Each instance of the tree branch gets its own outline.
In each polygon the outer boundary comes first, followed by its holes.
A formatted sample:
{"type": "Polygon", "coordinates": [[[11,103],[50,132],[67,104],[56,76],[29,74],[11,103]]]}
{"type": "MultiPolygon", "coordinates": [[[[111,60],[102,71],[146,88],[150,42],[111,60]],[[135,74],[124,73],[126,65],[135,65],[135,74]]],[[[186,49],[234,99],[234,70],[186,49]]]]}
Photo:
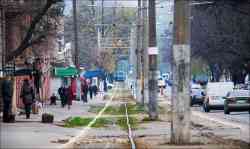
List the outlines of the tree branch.
{"type": "Polygon", "coordinates": [[[47,12],[50,7],[54,4],[58,2],[58,0],[47,0],[46,4],[41,11],[42,12],[40,12],[36,15],[32,21],[30,26],[26,34],[24,39],[23,39],[21,43],[18,47],[18,48],[14,50],[15,51],[9,53],[6,58],[6,62],[11,61],[13,58],[18,56],[22,54],[25,49],[32,45],[31,43],[31,39],[34,31],[37,25],[43,17],[47,12]]]}

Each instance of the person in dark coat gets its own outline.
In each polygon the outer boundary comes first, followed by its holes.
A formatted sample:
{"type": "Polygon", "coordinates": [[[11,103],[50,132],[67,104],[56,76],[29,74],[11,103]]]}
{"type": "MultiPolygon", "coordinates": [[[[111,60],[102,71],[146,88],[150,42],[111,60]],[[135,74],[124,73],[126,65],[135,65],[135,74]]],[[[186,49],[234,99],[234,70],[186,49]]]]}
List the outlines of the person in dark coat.
{"type": "Polygon", "coordinates": [[[26,119],[29,119],[30,118],[31,108],[31,107],[34,102],[35,97],[34,93],[34,89],[33,88],[30,84],[28,79],[25,79],[23,83],[23,85],[21,89],[21,93],[20,97],[22,98],[25,109],[26,117],[26,119]]]}
{"type": "Polygon", "coordinates": [[[93,97],[93,93],[92,80],[89,80],[88,83],[88,90],[90,94],[90,99],[94,98],[93,97]]]}
{"type": "Polygon", "coordinates": [[[93,85],[92,87],[92,91],[93,91],[95,97],[97,95],[98,89],[97,85],[93,85]]]}
{"type": "Polygon", "coordinates": [[[62,86],[58,89],[58,93],[60,97],[61,102],[61,106],[64,107],[66,104],[67,98],[65,94],[66,92],[66,88],[63,86],[62,86]]]}
{"type": "Polygon", "coordinates": [[[56,105],[57,96],[56,96],[54,92],[50,98],[50,105],[56,105]]]}
{"type": "Polygon", "coordinates": [[[87,98],[88,90],[88,85],[86,80],[84,80],[86,79],[82,80],[81,85],[82,97],[81,97],[83,101],[83,102],[87,103],[88,102],[87,98]]]}
{"type": "Polygon", "coordinates": [[[8,77],[3,81],[2,85],[2,89],[3,105],[3,122],[9,122],[11,111],[12,100],[13,92],[13,85],[11,79],[11,77],[8,77]]]}

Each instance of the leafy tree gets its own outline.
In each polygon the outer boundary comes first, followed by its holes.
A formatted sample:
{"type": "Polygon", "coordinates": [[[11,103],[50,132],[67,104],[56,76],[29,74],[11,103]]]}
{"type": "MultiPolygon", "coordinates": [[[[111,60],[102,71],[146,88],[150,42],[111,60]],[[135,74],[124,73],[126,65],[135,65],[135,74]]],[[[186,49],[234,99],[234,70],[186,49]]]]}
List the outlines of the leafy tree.
{"type": "Polygon", "coordinates": [[[195,6],[192,10],[193,19],[192,24],[192,36],[191,40],[192,52],[192,57],[196,58],[200,57],[206,62],[209,67],[213,77],[212,77],[214,81],[218,81],[221,75],[226,72],[227,75],[231,75],[236,83],[241,83],[249,69],[247,65],[250,61],[250,33],[249,35],[250,29],[249,25],[250,23],[250,4],[246,1],[240,1],[240,2],[233,0],[222,0],[220,1],[215,1],[210,5],[201,5],[195,6]]]}

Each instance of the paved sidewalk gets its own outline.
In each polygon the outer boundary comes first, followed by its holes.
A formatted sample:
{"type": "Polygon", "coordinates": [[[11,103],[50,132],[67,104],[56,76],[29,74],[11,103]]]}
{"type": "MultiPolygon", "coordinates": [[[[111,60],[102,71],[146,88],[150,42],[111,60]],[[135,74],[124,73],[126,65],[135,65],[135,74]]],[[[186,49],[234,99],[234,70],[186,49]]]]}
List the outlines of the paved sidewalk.
{"type": "Polygon", "coordinates": [[[31,115],[31,119],[26,120],[25,115],[16,116],[16,123],[4,123],[0,122],[0,130],[1,135],[0,140],[0,147],[5,149],[10,148],[50,148],[54,148],[58,146],[58,143],[51,143],[60,139],[65,140],[77,135],[77,133],[83,128],[64,128],[58,126],[55,124],[71,116],[89,116],[88,110],[91,105],[104,104],[108,101],[102,101],[101,97],[96,96],[93,100],[89,100],[89,102],[84,104],[82,101],[74,101],[69,111],[68,108],[69,107],[61,108],[59,103],[55,106],[46,105],[44,109],[45,112],[54,113],[54,124],[47,124],[41,123],[41,114],[37,115],[31,115]]]}

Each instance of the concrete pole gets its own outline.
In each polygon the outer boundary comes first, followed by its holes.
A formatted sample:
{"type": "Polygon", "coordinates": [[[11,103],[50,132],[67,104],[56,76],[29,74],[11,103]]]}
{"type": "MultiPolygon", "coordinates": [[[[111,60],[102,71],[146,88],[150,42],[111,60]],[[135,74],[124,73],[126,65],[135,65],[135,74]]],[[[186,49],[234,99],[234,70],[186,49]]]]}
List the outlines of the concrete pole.
{"type": "Polygon", "coordinates": [[[154,48],[157,46],[156,37],[156,15],[155,4],[155,0],[149,0],[149,40],[148,38],[149,43],[149,47],[148,51],[149,57],[148,55],[149,61],[149,81],[148,79],[149,87],[149,105],[148,103],[149,109],[149,117],[151,120],[155,120],[158,118],[157,105],[157,55],[158,53],[157,48],[154,48]]]}
{"type": "Polygon", "coordinates": [[[190,131],[190,96],[189,94],[190,88],[189,84],[190,80],[190,17],[190,8],[189,1],[185,0],[175,0],[174,25],[174,38],[173,53],[172,51],[173,57],[172,68],[173,76],[172,99],[172,118],[171,131],[172,129],[171,136],[171,142],[175,144],[180,144],[189,143],[191,138],[190,131]]]}
{"type": "Polygon", "coordinates": [[[142,14],[143,28],[142,45],[143,52],[142,55],[143,55],[142,60],[142,84],[143,82],[142,93],[143,94],[142,96],[144,103],[149,103],[149,97],[148,80],[148,54],[147,50],[148,46],[148,0],[142,0],[142,14]]]}
{"type": "Polygon", "coordinates": [[[137,39],[136,56],[137,61],[136,64],[136,102],[139,103],[140,103],[141,95],[141,0],[138,0],[137,18],[137,31],[136,35],[137,39]]]}
{"type": "Polygon", "coordinates": [[[104,37],[104,25],[103,27],[104,21],[104,0],[102,0],[101,3],[101,22],[102,26],[101,29],[102,37],[104,37]]]}
{"type": "Polygon", "coordinates": [[[73,3],[73,11],[74,27],[74,34],[75,50],[75,56],[74,54],[75,60],[75,65],[78,70],[79,66],[79,59],[78,54],[79,56],[78,52],[79,54],[78,43],[78,29],[77,16],[77,12],[76,8],[77,10],[76,1],[78,0],[74,0],[72,1],[73,3]]]}

